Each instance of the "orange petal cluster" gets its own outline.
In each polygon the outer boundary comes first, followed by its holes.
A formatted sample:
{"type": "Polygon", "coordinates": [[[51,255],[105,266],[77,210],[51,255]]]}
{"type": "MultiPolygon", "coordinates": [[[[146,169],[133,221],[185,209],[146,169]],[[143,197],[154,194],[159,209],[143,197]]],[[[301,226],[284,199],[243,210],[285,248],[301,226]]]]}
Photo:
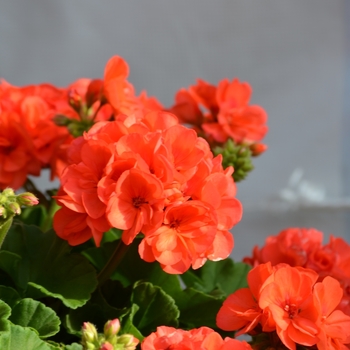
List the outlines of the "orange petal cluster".
{"type": "MultiPolygon", "coordinates": [[[[319,276],[313,270],[281,264],[272,267],[270,263],[258,265],[248,273],[248,288],[240,289],[226,299],[217,316],[217,324],[219,328],[228,331],[239,330],[238,334],[248,333],[254,336],[264,333],[278,334],[278,342],[282,342],[287,349],[295,350],[298,344],[309,347],[315,346],[320,350],[335,350],[346,349],[345,344],[350,343],[350,317],[337,308],[341,300],[343,292],[339,282],[335,279],[328,276],[321,282],[317,282],[319,276]]],[[[279,344],[269,344],[273,347],[279,344]]],[[[277,338],[271,335],[271,339],[277,338]]]]}
{"type": "Polygon", "coordinates": [[[0,84],[0,190],[9,187],[17,189],[24,184],[28,175],[40,175],[41,168],[51,168],[51,180],[56,176],[60,175],[67,163],[67,149],[73,138],[70,134],[67,127],[61,127],[55,124],[56,119],[63,124],[67,118],[79,121],[83,124],[91,125],[95,122],[113,119],[113,114],[126,113],[147,110],[161,110],[163,106],[154,98],[148,98],[144,91],[140,96],[135,96],[133,86],[126,80],[128,73],[128,67],[126,62],[118,56],[113,56],[107,63],[103,79],[91,79],[81,78],[64,88],[59,88],[49,84],[32,85],[21,87],[16,87],[2,80],[0,84]]]}
{"type": "Polygon", "coordinates": [[[16,87],[11,85],[5,81],[1,81],[0,88],[0,189],[4,189],[8,186],[17,189],[23,185],[28,175],[39,175],[42,168],[47,167],[51,167],[55,173],[60,167],[61,157],[61,148],[71,140],[68,131],[55,125],[52,119],[53,114],[56,110],[56,105],[65,99],[65,90],[57,88],[49,84],[33,85],[22,87],[16,87]]]}
{"type": "Polygon", "coordinates": [[[145,235],[139,247],[140,257],[148,262],[157,260],[167,273],[182,273],[190,267],[199,268],[207,260],[221,260],[229,255],[233,247],[233,239],[229,231],[241,218],[242,206],[236,198],[236,188],[231,176],[232,168],[224,170],[221,165],[221,157],[214,158],[206,141],[198,137],[194,131],[178,124],[176,116],[166,112],[144,112],[138,111],[129,115],[121,114],[115,117],[116,121],[96,123],[87,133],[73,141],[68,151],[69,165],[63,172],[61,178],[62,187],[57,199],[62,206],[54,218],[54,228],[58,235],[73,245],[80,244],[93,237],[98,247],[104,232],[113,227],[123,230],[122,240],[126,244],[130,244],[141,231],[145,235]]]}
{"type": "Polygon", "coordinates": [[[198,350],[227,350],[231,349],[240,350],[252,350],[251,346],[246,341],[240,341],[227,337],[224,339],[217,333],[213,330],[207,327],[203,327],[187,331],[180,329],[176,329],[172,327],[162,326],[157,328],[156,332],[151,333],[149,336],[145,337],[141,345],[141,350],[154,350],[175,349],[198,350]]]}
{"type": "Polygon", "coordinates": [[[202,80],[198,80],[196,85],[191,86],[187,89],[180,89],[175,96],[175,103],[170,109],[171,112],[178,116],[181,122],[191,125],[199,134],[207,139],[210,143],[217,144],[222,144],[230,138],[234,140],[237,144],[244,143],[252,146],[255,154],[259,154],[265,150],[266,146],[260,143],[269,129],[266,127],[267,115],[262,107],[255,105],[250,105],[249,102],[252,92],[250,85],[245,82],[240,82],[237,78],[230,82],[227,78],[218,83],[217,87],[202,80]]]}
{"type": "Polygon", "coordinates": [[[330,276],[334,278],[339,282],[343,289],[343,295],[339,308],[348,315],[350,315],[350,245],[341,238],[330,236],[330,240],[328,244],[323,244],[323,233],[313,228],[308,229],[304,228],[289,228],[282,231],[277,235],[268,237],[265,244],[262,248],[254,247],[252,257],[247,257],[243,260],[253,266],[263,263],[271,262],[272,266],[281,263],[285,263],[294,266],[298,266],[308,268],[314,270],[319,276],[319,281],[322,281],[326,276],[330,276]]]}

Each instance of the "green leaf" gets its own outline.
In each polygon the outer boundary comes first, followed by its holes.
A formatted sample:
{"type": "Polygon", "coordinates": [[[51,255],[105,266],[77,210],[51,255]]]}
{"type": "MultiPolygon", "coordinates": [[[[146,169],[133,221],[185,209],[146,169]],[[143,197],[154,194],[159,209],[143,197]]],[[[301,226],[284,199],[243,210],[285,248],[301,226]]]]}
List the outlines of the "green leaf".
{"type": "Polygon", "coordinates": [[[0,335],[1,337],[1,333],[4,332],[9,331],[10,327],[10,323],[8,320],[8,318],[11,314],[11,310],[10,306],[5,303],[4,301],[0,300],[0,335]]]}
{"type": "Polygon", "coordinates": [[[111,228],[110,230],[104,233],[103,238],[101,243],[102,245],[108,242],[112,242],[122,238],[121,237],[123,232],[124,231],[115,228],[111,228]]]}
{"type": "Polygon", "coordinates": [[[176,305],[174,299],[167,294],[159,287],[147,282],[136,283],[134,288],[131,300],[133,304],[135,304],[140,308],[133,318],[133,323],[142,334],[149,334],[154,331],[155,331],[157,326],[172,326],[176,327],[178,324],[179,310],[176,305]]]}
{"type": "Polygon", "coordinates": [[[108,280],[102,287],[94,292],[90,301],[80,308],[74,310],[70,310],[66,316],[64,324],[69,333],[81,337],[81,329],[83,322],[89,322],[95,325],[98,329],[102,330],[107,320],[111,320],[119,317],[119,319],[130,312],[130,306],[131,288],[124,288],[119,282],[108,280]]]}
{"type": "Polygon", "coordinates": [[[71,248],[67,242],[59,238],[52,230],[44,233],[34,226],[30,226],[15,224],[11,229],[3,245],[3,251],[0,251],[0,267],[11,276],[15,284],[21,289],[27,292],[26,297],[38,296],[37,292],[33,293],[33,289],[41,292],[39,294],[60,299],[67,306],[71,308],[76,308],[85,304],[97,285],[97,278],[95,270],[83,256],[79,254],[71,254],[71,248]],[[5,258],[3,262],[2,257],[5,258]]]}
{"type": "Polygon", "coordinates": [[[70,310],[66,316],[64,320],[64,325],[67,330],[69,334],[72,334],[80,338],[82,334],[81,330],[84,322],[89,322],[93,324],[101,331],[103,331],[103,325],[107,320],[104,316],[99,305],[89,302],[82,307],[74,310],[70,310]]]}
{"type": "Polygon", "coordinates": [[[197,270],[190,270],[181,276],[187,287],[191,287],[203,292],[215,294],[218,296],[222,295],[226,297],[238,289],[247,287],[247,275],[250,269],[249,265],[242,263],[236,263],[231,259],[229,258],[218,262],[207,261],[203,267],[197,270]]]}
{"type": "Polygon", "coordinates": [[[12,313],[9,319],[15,324],[24,327],[29,327],[35,329],[38,333],[41,338],[46,338],[54,335],[59,332],[60,327],[60,320],[56,314],[52,309],[37,301],[32,299],[26,298],[17,303],[13,309],[12,308],[12,313]]]}
{"type": "MultiPolygon", "coordinates": [[[[133,285],[136,282],[141,280],[150,282],[154,285],[160,286],[167,294],[174,295],[182,290],[178,276],[165,273],[161,268],[158,262],[150,263],[146,262],[140,258],[138,251],[138,246],[140,242],[140,239],[135,239],[133,243],[129,247],[123,259],[114,273],[112,274],[111,279],[120,281],[125,287],[133,285]]],[[[98,248],[90,248],[83,252],[83,255],[87,257],[92,264],[100,271],[106,263],[118,244],[118,240],[113,242],[109,242],[98,248]]]]}
{"type": "Polygon", "coordinates": [[[206,326],[214,329],[218,327],[216,327],[216,316],[222,304],[223,300],[222,298],[217,298],[194,289],[188,288],[178,295],[176,299],[176,303],[180,311],[180,323],[181,327],[193,328],[197,328],[202,326],[206,326]]]}
{"type": "Polygon", "coordinates": [[[24,328],[20,326],[15,325],[11,325],[10,330],[6,332],[2,332],[0,335],[0,350],[17,350],[21,349],[30,350],[53,350],[48,344],[41,340],[35,332],[29,328],[24,328]]]}
{"type": "Polygon", "coordinates": [[[133,320],[135,315],[139,309],[139,305],[133,304],[131,308],[129,313],[125,316],[127,317],[122,317],[120,320],[122,325],[121,329],[122,329],[123,334],[131,334],[135,336],[140,342],[142,341],[144,337],[141,333],[135,326],[133,323],[133,320]]]}
{"type": "Polygon", "coordinates": [[[83,350],[83,348],[81,344],[75,343],[73,343],[70,345],[65,346],[64,350],[83,350]]]}
{"type": "MultiPolygon", "coordinates": [[[[2,286],[0,286],[0,300],[4,301],[7,304],[12,308],[13,308],[15,304],[21,300],[21,298],[17,291],[14,289],[10,287],[2,286]]],[[[0,258],[1,260],[1,256],[0,258]]],[[[1,319],[1,315],[0,317],[1,319]]]]}
{"type": "Polygon", "coordinates": [[[30,207],[26,207],[18,218],[20,221],[27,225],[35,225],[41,227],[45,220],[47,216],[47,211],[44,205],[39,204],[39,205],[34,206],[30,207]]]}
{"type": "Polygon", "coordinates": [[[12,224],[14,215],[15,214],[11,215],[5,219],[1,216],[0,217],[0,249],[2,245],[12,224]]]}

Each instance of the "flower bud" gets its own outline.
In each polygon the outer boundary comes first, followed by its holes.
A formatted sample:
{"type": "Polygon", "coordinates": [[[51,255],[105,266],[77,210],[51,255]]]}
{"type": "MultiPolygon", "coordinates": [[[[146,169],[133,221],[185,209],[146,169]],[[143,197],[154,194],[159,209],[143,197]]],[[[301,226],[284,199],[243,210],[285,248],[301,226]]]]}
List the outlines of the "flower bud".
{"type": "Polygon", "coordinates": [[[124,349],[129,350],[134,350],[138,344],[139,342],[139,340],[132,335],[130,334],[124,334],[120,336],[119,335],[117,342],[117,344],[122,344],[124,345],[124,349]]]}
{"type": "Polygon", "coordinates": [[[29,192],[25,192],[20,194],[17,196],[17,201],[20,205],[29,206],[33,206],[38,204],[39,202],[38,198],[33,194],[29,192]]]}
{"type": "Polygon", "coordinates": [[[252,153],[252,156],[258,156],[267,150],[268,146],[264,144],[260,143],[255,143],[249,146],[249,147],[252,153]]]}
{"type": "Polygon", "coordinates": [[[105,343],[102,343],[99,349],[100,350],[114,350],[114,346],[108,342],[103,342],[105,343]]]}
{"type": "Polygon", "coordinates": [[[75,89],[70,89],[68,92],[68,97],[69,103],[72,108],[79,113],[82,105],[82,99],[81,97],[75,89]]]}
{"type": "Polygon", "coordinates": [[[221,147],[217,146],[213,150],[214,155],[218,155],[221,154],[223,158],[222,164],[225,169],[230,166],[234,167],[234,172],[232,176],[235,182],[243,180],[247,175],[250,171],[254,169],[251,159],[252,153],[249,146],[244,144],[235,144],[234,140],[230,139],[221,147]]]}
{"type": "Polygon", "coordinates": [[[16,202],[10,202],[12,203],[8,203],[7,207],[9,211],[13,214],[17,215],[21,214],[21,210],[20,205],[16,202]]]}
{"type": "Polygon", "coordinates": [[[99,337],[95,326],[92,324],[88,322],[84,322],[83,324],[82,331],[82,344],[84,348],[84,349],[93,350],[97,350],[99,345],[99,337]]]}
{"type": "Polygon", "coordinates": [[[7,188],[2,191],[2,195],[8,198],[11,197],[15,196],[15,194],[14,190],[10,188],[7,188]]]}
{"type": "Polygon", "coordinates": [[[0,206],[0,217],[3,216],[1,217],[6,218],[7,217],[7,213],[5,208],[2,206],[0,206]]]}
{"type": "Polygon", "coordinates": [[[114,319],[107,322],[104,327],[104,334],[106,339],[108,340],[115,337],[118,333],[120,329],[121,326],[120,325],[119,319],[114,319]]]}

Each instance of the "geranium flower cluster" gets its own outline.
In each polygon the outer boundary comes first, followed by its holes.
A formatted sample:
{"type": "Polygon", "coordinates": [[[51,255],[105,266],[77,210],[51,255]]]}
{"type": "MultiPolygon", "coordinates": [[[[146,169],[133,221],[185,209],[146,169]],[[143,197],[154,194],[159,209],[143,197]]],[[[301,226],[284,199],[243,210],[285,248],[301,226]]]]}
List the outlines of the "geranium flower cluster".
{"type": "Polygon", "coordinates": [[[145,236],[138,248],[141,258],[149,262],[157,260],[167,273],[182,273],[190,267],[199,268],[207,259],[218,260],[226,258],[233,248],[233,239],[229,230],[241,219],[242,209],[240,202],[235,198],[236,188],[231,176],[233,168],[222,169],[220,156],[214,158],[206,141],[198,137],[194,131],[178,124],[178,120],[174,115],[164,112],[141,112],[129,115],[121,114],[117,116],[115,121],[97,123],[82,137],[75,139],[69,148],[69,164],[61,174],[61,189],[57,200],[63,207],[55,214],[54,225],[56,233],[72,245],[78,245],[93,237],[98,247],[104,233],[112,227],[123,230],[122,239],[125,244],[130,245],[141,231],[145,236]]]}
{"type": "Polygon", "coordinates": [[[253,266],[263,263],[271,262],[273,266],[281,263],[285,263],[291,266],[298,266],[311,269],[317,273],[321,282],[327,276],[331,276],[338,280],[343,289],[343,295],[339,308],[344,311],[347,315],[350,315],[350,245],[345,241],[342,238],[331,236],[328,244],[323,244],[323,233],[315,229],[297,228],[289,228],[282,231],[277,236],[269,236],[266,240],[265,246],[259,249],[256,245],[253,250],[253,256],[243,260],[253,266]]]}
{"type": "Polygon", "coordinates": [[[32,85],[21,87],[16,87],[2,80],[0,84],[0,190],[9,187],[18,190],[25,182],[28,175],[39,176],[42,168],[51,168],[51,179],[60,175],[66,165],[66,150],[73,138],[72,135],[79,136],[96,122],[112,119],[114,114],[132,112],[145,109],[160,110],[163,106],[154,98],[148,98],[144,91],[137,97],[132,86],[127,80],[128,72],[128,64],[121,58],[115,55],[107,63],[103,79],[79,79],[63,89],[49,84],[32,85]]]}
{"type": "Polygon", "coordinates": [[[218,333],[207,327],[200,327],[200,328],[187,331],[180,329],[176,329],[172,327],[161,326],[157,328],[156,332],[152,333],[144,339],[141,345],[141,350],[152,350],[175,349],[212,350],[228,350],[232,349],[239,350],[252,350],[251,346],[246,341],[240,341],[227,337],[224,340],[218,333]]]}
{"type": "Polygon", "coordinates": [[[248,333],[252,335],[257,349],[263,348],[264,338],[270,348],[281,348],[280,341],[288,349],[295,350],[298,344],[309,347],[315,346],[320,350],[333,350],[346,349],[345,344],[350,343],[350,317],[338,309],[343,292],[339,282],[333,278],[328,276],[318,283],[319,276],[315,271],[299,267],[292,267],[286,264],[279,264],[273,267],[269,262],[257,266],[250,271],[247,278],[249,287],[237,290],[226,299],[217,316],[217,325],[224,330],[230,331],[238,330],[238,334],[248,333]]]}
{"type": "Polygon", "coordinates": [[[2,81],[0,85],[0,189],[11,187],[18,190],[25,182],[29,174],[38,176],[43,167],[51,167],[53,176],[60,172],[63,159],[61,159],[61,150],[64,145],[70,141],[70,136],[67,129],[57,127],[51,119],[61,104],[66,100],[65,93],[65,89],[60,89],[48,84],[27,86],[19,88],[2,81]]]}
{"type": "Polygon", "coordinates": [[[181,122],[191,125],[199,134],[207,139],[211,144],[220,145],[224,143],[229,139],[233,139],[236,144],[247,144],[251,146],[254,155],[262,153],[267,147],[260,143],[268,131],[266,124],[267,120],[267,115],[265,111],[262,107],[255,105],[250,105],[249,102],[252,92],[250,85],[245,82],[240,82],[237,78],[230,82],[227,78],[218,83],[218,86],[212,85],[203,80],[198,80],[196,85],[192,85],[187,89],[182,88],[176,93],[175,100],[175,104],[171,107],[170,111],[177,115],[181,122]]]}

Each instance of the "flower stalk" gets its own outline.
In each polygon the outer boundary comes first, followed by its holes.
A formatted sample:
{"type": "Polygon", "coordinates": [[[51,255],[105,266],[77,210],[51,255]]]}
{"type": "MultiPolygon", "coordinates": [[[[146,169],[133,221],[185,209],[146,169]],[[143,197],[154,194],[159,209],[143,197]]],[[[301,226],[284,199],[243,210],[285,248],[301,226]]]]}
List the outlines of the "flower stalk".
{"type": "Polygon", "coordinates": [[[104,282],[108,280],[112,274],[116,269],[122,260],[126,253],[129,247],[129,245],[124,244],[124,242],[120,239],[118,244],[107,263],[99,273],[97,279],[98,277],[99,286],[103,286],[104,282]]]}

